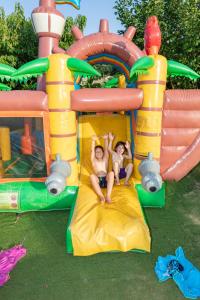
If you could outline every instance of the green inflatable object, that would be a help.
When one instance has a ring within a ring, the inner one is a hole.
[[[8,65],[4,64],[0,64],[0,74],[2,75],[6,75],[11,76],[16,70],[16,69]]]
[[[0,82],[0,90],[3,91],[9,91],[12,89],[10,87],[4,84],[1,84]]]
[[[34,60],[27,63],[22,66],[16,71],[12,74],[12,78],[13,80],[22,82],[27,80],[33,77],[41,76],[44,73],[48,71],[49,67],[49,59],[47,58],[40,58],[35,60]],[[74,76],[90,77],[93,76],[101,76],[101,74],[97,71],[90,65],[84,61],[80,60],[76,58],[69,58],[66,63],[66,67],[68,67],[74,74]]]
[[[0,79],[3,80],[4,80],[4,79],[8,81],[9,79],[10,81],[11,77],[16,70],[16,69],[8,65],[4,64],[0,64]]]
[[[10,183],[1,183],[0,188],[0,212],[10,212],[21,213],[31,211],[42,211],[63,210],[68,209],[72,206],[76,199],[78,187],[74,186],[66,187],[64,191],[58,196],[54,196],[48,193],[47,189],[44,182],[12,182]]]
[[[149,192],[144,189],[141,184],[138,184],[135,186],[138,194],[139,200],[142,206],[145,207],[157,207],[161,208],[165,206],[165,182],[162,187],[158,192],[152,193]]]
[[[96,76],[100,76],[102,75],[89,64],[86,62],[76,58],[69,58],[67,61],[67,67],[71,70],[69,71],[73,72],[75,77],[79,76],[86,77]]]
[[[200,78],[200,75],[193,70],[187,66],[181,63],[171,60],[168,61],[167,75],[172,77],[179,76],[183,76],[193,80]]]
[[[130,77],[132,81],[135,81],[137,76],[139,75],[148,74],[148,69],[149,69],[154,66],[154,59],[150,57],[146,56],[142,57],[135,62],[130,71]]]
[[[73,249],[72,236],[70,227],[71,221],[73,216],[76,203],[76,200],[75,200],[72,205],[70,211],[68,220],[67,224],[66,239],[66,245],[67,253],[69,254],[73,254]]]
[[[104,85],[105,88],[109,88],[118,87],[119,82],[119,78],[114,78],[112,79],[107,81]]]
[[[12,79],[16,81],[26,81],[31,78],[34,77],[40,76],[48,70],[49,66],[49,59],[47,58],[40,58],[29,62],[23,65],[11,75],[14,77]]]

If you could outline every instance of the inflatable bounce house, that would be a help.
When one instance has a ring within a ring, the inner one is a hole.
[[[1,83],[0,105],[0,211],[19,213],[31,211],[45,211],[70,209],[66,237],[67,252],[82,256],[111,251],[136,251],[149,252],[151,241],[148,226],[144,217],[142,207],[163,207],[165,203],[165,180],[180,180],[198,164],[200,159],[200,90],[166,90],[167,76],[184,76],[194,80],[200,77],[196,72],[186,66],[174,61],[169,61],[159,53],[161,42],[161,34],[156,16],[147,20],[144,37],[145,49],[141,50],[132,42],[136,29],[130,26],[122,36],[109,32],[108,20],[100,20],[99,32],[86,36],[75,26],[72,30],[75,41],[69,49],[63,50],[58,46],[65,24],[64,16],[55,8],[57,4],[71,4],[78,9],[79,0],[64,1],[40,0],[40,6],[32,11],[33,26],[39,38],[39,58],[22,66],[18,70],[6,65],[0,64],[0,80],[25,82],[33,77],[38,77],[37,91],[19,90],[11,91],[8,85]],[[115,136],[115,141],[130,141],[132,149],[134,170],[130,186],[114,186],[112,194],[112,203],[102,205],[90,185],[91,161],[90,163],[91,139],[93,135],[101,136],[111,131]],[[97,64],[112,64],[121,74],[117,79],[107,84],[110,88],[81,88],[77,85],[83,77],[101,76],[93,66]]]

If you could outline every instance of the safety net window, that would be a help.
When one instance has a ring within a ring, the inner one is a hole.
[[[46,170],[45,151],[44,140],[43,125],[42,118],[33,118],[11,117],[7,118],[2,116],[0,119],[0,178],[39,178],[47,176]]]

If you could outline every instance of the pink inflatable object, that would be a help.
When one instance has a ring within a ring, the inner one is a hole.
[[[17,245],[19,246],[16,246],[7,250],[4,250],[0,252],[0,287],[4,285],[10,278],[9,274],[16,265],[18,261],[22,259],[26,254],[27,251],[26,250],[22,245]]]

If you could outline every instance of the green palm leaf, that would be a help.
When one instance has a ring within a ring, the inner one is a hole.
[[[101,74],[91,66],[91,65],[84,61],[76,58],[69,58],[67,61],[67,66],[70,70],[70,71],[74,73],[75,79],[77,76],[88,77],[97,76],[101,76]]]
[[[183,76],[189,78],[193,80],[200,78],[200,75],[193,70],[187,66],[181,63],[171,60],[168,61],[167,75],[172,77],[179,76]]]
[[[10,87],[4,84],[1,84],[0,82],[0,90],[3,91],[9,91],[12,89]]]
[[[5,80],[7,81],[11,79],[12,74],[16,71],[16,69],[8,65],[4,64],[0,64],[0,78],[2,81]]]
[[[135,81],[137,76],[140,75],[144,75],[148,74],[148,69],[149,69],[154,66],[154,59],[150,57],[146,56],[144,56],[136,61],[132,67],[130,71],[130,75],[131,81]]]
[[[106,83],[105,81],[104,87],[106,88],[109,88],[118,87],[119,82],[119,78],[114,78],[110,80],[109,79]]]
[[[48,71],[49,65],[49,59],[47,58],[41,58],[34,60],[27,63],[21,66],[17,71],[12,74],[12,79],[16,81],[25,82],[31,78],[40,76],[44,73]]]

